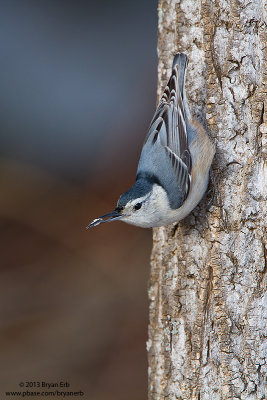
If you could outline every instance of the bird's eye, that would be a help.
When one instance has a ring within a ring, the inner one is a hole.
[[[141,208],[142,204],[143,203],[136,203],[134,207],[135,210],[139,210]]]

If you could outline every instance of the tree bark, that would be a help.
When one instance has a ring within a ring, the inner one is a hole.
[[[204,125],[217,145],[213,168],[221,207],[207,207],[208,195],[204,198],[199,206],[182,222],[171,226],[154,229],[153,236],[152,267],[149,285],[150,313],[149,338],[147,343],[149,363],[149,400],[176,399],[200,400],[213,399],[266,399],[265,389],[267,370],[266,312],[267,300],[265,293],[266,281],[266,249],[264,241],[264,227],[266,223],[266,201],[264,160],[267,152],[267,103],[266,98],[267,72],[266,51],[267,35],[264,6],[260,0],[159,0],[159,36],[158,43],[159,65],[158,71],[160,96],[168,79],[174,54],[178,51],[187,52],[189,59],[186,88],[191,111],[195,118]]]

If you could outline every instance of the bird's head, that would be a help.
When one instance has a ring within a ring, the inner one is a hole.
[[[164,203],[167,202],[167,198],[166,193],[161,186],[146,179],[139,179],[128,191],[121,195],[117,203],[115,210],[92,221],[87,228],[91,228],[103,223],[118,220],[134,225],[142,227],[151,227],[156,226],[161,214],[163,197],[164,199]]]

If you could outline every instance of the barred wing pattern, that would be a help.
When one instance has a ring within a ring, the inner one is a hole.
[[[183,104],[182,93],[182,88],[179,87],[179,68],[176,63],[173,67],[172,74],[166,87],[151,123],[147,139],[152,136],[152,143],[155,144],[159,137],[167,155],[171,161],[172,167],[175,173],[177,183],[184,194],[184,201],[189,193],[191,178],[192,162],[190,152],[188,146],[186,122],[185,110]]]

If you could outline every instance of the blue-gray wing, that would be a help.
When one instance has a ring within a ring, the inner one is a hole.
[[[187,62],[187,56],[182,53],[178,53],[174,59],[172,73],[153,118],[143,148],[137,171],[137,177],[146,175],[155,177],[165,189],[170,200],[170,204],[172,208],[179,208],[183,203],[189,193],[191,178],[192,161],[188,145],[186,122],[187,117],[183,101],[185,73]]]

